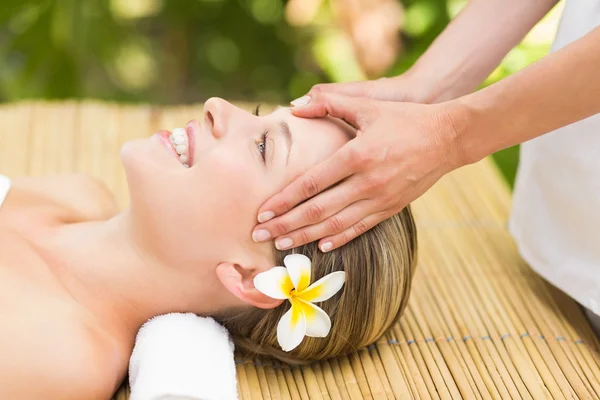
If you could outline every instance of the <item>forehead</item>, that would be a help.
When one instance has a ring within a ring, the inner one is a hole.
[[[302,171],[307,169],[328,157],[352,138],[355,134],[354,128],[350,127],[344,122],[338,119],[330,117],[318,118],[302,118],[294,116],[289,107],[278,107],[269,117],[277,121],[285,121],[289,126],[293,141],[292,150],[290,156],[290,163],[294,168]]]

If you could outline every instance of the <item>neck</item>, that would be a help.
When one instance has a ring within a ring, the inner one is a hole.
[[[220,297],[217,293],[222,287],[215,274],[215,266],[199,265],[191,269],[176,268],[152,253],[151,249],[145,248],[136,239],[129,212],[125,211],[108,221],[80,223],[63,226],[53,240],[51,249],[47,250],[52,259],[51,263],[53,271],[74,300],[90,313],[117,337],[131,341],[143,323],[154,316],[174,312],[192,312],[197,314],[212,315],[226,306],[217,302]]]

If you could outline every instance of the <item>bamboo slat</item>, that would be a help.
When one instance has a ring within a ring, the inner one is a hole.
[[[510,399],[600,399],[600,344],[576,303],[535,274],[519,256],[506,227],[510,206],[510,193],[491,161],[487,159],[449,174],[413,205],[419,231],[419,264],[410,301],[403,319],[375,344],[351,354],[301,368],[293,368],[263,359],[237,363],[240,399]],[[82,171],[97,177],[113,190],[121,207],[128,203],[126,180],[118,158],[120,146],[127,140],[145,137],[156,130],[184,125],[189,119],[201,117],[201,106],[163,107],[145,105],[127,106],[107,103],[70,101],[61,103],[25,102],[0,106],[0,118],[3,128],[0,134],[0,172],[12,177]],[[125,382],[114,398],[118,400],[128,400],[129,392]]]

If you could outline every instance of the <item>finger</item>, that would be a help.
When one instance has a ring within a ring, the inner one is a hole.
[[[332,236],[325,237],[321,239],[318,246],[321,251],[326,252],[333,250],[342,246],[359,236],[371,229],[379,223],[388,218],[386,211],[368,215],[359,220],[343,231]]]
[[[290,210],[298,204],[314,196],[343,179],[354,173],[357,165],[357,157],[353,156],[356,152],[355,147],[352,142],[348,142],[334,153],[333,155],[310,169],[298,177],[280,192],[267,200],[259,210],[258,219],[258,223],[263,223]]]
[[[334,93],[313,92],[309,95],[294,101],[297,105],[293,105],[292,110],[293,114],[300,117],[323,117],[329,115],[333,117],[342,119],[358,129],[363,129],[373,108],[372,101],[367,99],[355,97],[349,97]]]
[[[358,182],[350,177],[339,185],[321,193],[292,209],[288,212],[263,224],[257,226],[253,233],[253,238],[258,241],[264,241],[272,238],[276,238],[306,226],[317,224],[342,210],[351,204],[357,201],[363,200],[365,196],[361,194],[361,187]]]
[[[362,200],[353,203],[339,212],[333,215],[319,223],[307,226],[289,233],[284,236],[276,238],[275,243],[276,248],[280,250],[284,250],[303,245],[329,236],[338,234],[353,226],[364,218],[366,218],[374,212],[376,212],[376,201],[370,200]]]
[[[354,97],[367,97],[371,94],[373,83],[373,81],[359,81],[357,82],[338,83],[318,84],[313,86],[307,95],[317,92],[330,93],[334,93]]]

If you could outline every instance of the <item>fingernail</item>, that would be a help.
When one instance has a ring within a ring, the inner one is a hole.
[[[258,222],[261,223],[268,221],[274,217],[274,212],[270,211],[265,211],[267,212],[263,212],[258,215]]]
[[[290,248],[293,244],[293,243],[292,239],[288,238],[285,238],[278,240],[275,245],[276,245],[276,248],[280,250],[284,250]]]
[[[332,249],[333,245],[331,242],[326,242],[321,245],[321,250],[322,252],[326,252]]]
[[[310,96],[306,95],[292,101],[291,102],[292,107],[300,107],[305,105],[309,103],[311,99]]]
[[[263,229],[258,229],[260,230],[257,230],[252,233],[252,237],[255,242],[260,242],[265,241],[269,239],[271,235],[268,231]]]

